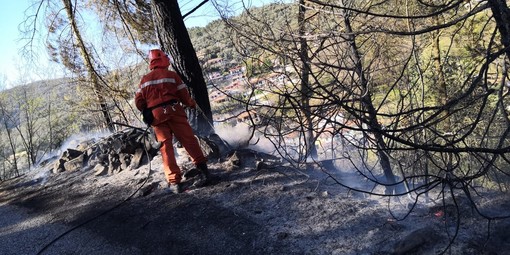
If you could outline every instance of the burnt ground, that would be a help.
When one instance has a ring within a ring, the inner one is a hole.
[[[246,159],[240,167],[234,169],[225,162],[210,162],[210,168],[214,177],[210,185],[180,194],[168,194],[162,186],[163,175],[160,169],[161,160],[158,155],[150,165],[108,176],[95,176],[93,171],[80,171],[51,174],[44,168],[0,184],[0,254],[272,254],[441,254],[510,254],[509,220],[494,220],[489,223],[465,203],[460,202],[461,222],[457,232],[454,209],[447,201],[444,207],[441,200],[418,203],[408,215],[412,202],[407,196],[392,199],[353,192],[337,184],[317,167],[310,167],[306,170],[297,170],[281,164],[258,165],[253,159]],[[485,212],[500,213],[510,212],[510,200],[507,195],[498,196],[486,195],[477,200]],[[331,173],[337,179],[371,190],[371,183],[355,182],[359,178],[356,174],[338,170]],[[455,241],[450,246],[450,241],[455,235]]]

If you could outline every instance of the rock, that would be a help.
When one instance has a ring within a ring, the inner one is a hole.
[[[90,140],[80,143],[78,147],[81,150],[71,149],[67,149],[56,162],[52,170],[55,174],[64,171],[75,171],[81,169],[89,170],[93,168],[97,175],[112,174],[118,173],[127,169],[137,169],[143,164],[150,161],[158,154],[160,145],[156,140],[154,135],[143,130],[134,128],[118,132],[104,138],[97,140]],[[200,146],[208,159],[218,158],[220,154],[218,147],[215,143],[207,138],[198,138]],[[221,141],[220,137],[214,136],[211,138]]]
[[[112,153],[113,154],[109,154],[108,160],[109,162],[109,166],[108,173],[111,174],[119,173],[121,171],[120,167],[121,163],[118,154]]]
[[[142,159],[144,154],[144,150],[140,148],[139,148],[137,149],[136,149],[134,154],[131,160],[131,164],[130,165],[131,169],[137,169],[141,164]]]
[[[91,140],[87,140],[82,142],[76,146],[76,149],[80,151],[87,151],[91,145],[92,146],[95,142],[95,140],[93,139],[89,139]]]
[[[68,148],[67,150],[63,152],[62,158],[66,159],[66,161],[68,161],[72,159],[76,158],[84,153],[83,152],[83,151],[72,149]]]
[[[109,147],[109,151],[112,152],[112,151],[118,154],[119,153],[121,152],[124,142],[122,139],[122,137],[117,134],[118,135],[112,135],[109,140],[108,138]]]
[[[77,171],[82,169],[84,165],[84,154],[82,153],[81,155],[64,163],[64,169],[67,171]]]
[[[97,164],[93,169],[95,177],[96,176],[102,176],[107,174],[108,172],[108,168],[106,166],[99,164]]]
[[[65,159],[61,158],[57,160],[54,165],[52,172],[54,173],[58,173],[63,172],[65,171],[64,164],[66,161]]]
[[[230,156],[225,164],[225,167],[227,171],[230,171],[238,169],[241,165],[241,160],[237,152],[238,151],[234,151],[234,153]]]
[[[120,166],[121,170],[127,170],[130,165],[132,156],[129,154],[125,153],[121,153],[120,155],[119,153]]]

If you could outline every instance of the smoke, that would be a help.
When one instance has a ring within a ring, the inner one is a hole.
[[[61,146],[57,151],[56,151],[58,155],[69,148],[74,149],[78,147],[81,143],[88,141],[94,141],[94,142],[110,135],[112,134],[109,132],[91,132],[89,133],[82,133],[74,134],[67,138]]]
[[[239,123],[234,126],[221,125],[215,127],[216,134],[220,136],[224,140],[234,149],[250,148],[257,151],[272,154],[275,150],[273,144],[266,138],[262,136],[257,131],[251,139],[250,138],[252,131],[249,125],[243,123]]]
[[[47,181],[51,171],[51,169],[47,168],[36,168],[34,172],[33,170],[34,176],[33,174],[32,181],[38,183],[39,183],[42,185],[44,185]]]
[[[216,134],[220,136],[224,140],[232,147],[236,149],[240,148],[244,148],[249,145],[250,133],[251,135],[249,126],[243,123],[240,123],[233,127],[226,125],[221,125],[215,127]]]
[[[61,156],[63,152],[70,148],[75,149],[82,143],[88,141],[96,141],[111,134],[112,133],[106,132],[92,132],[88,133],[80,133],[74,134],[67,138],[58,149],[56,149],[48,153],[40,159],[37,165],[30,171],[33,176],[32,179],[43,184],[45,183],[48,177],[51,172],[53,165],[52,163]]]

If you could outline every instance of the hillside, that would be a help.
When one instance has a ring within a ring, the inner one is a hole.
[[[428,202],[422,200],[412,209],[413,200],[406,196],[390,199],[352,191],[335,184],[334,179],[350,183],[358,189],[372,190],[380,188],[358,181],[358,176],[347,169],[322,169],[320,164],[309,164],[307,169],[295,169],[269,155],[244,148],[231,151],[223,157],[211,161],[209,165],[214,178],[208,186],[176,195],[164,193],[160,156],[156,156],[151,162],[138,168],[98,177],[93,171],[84,169],[51,174],[52,163],[37,169],[24,176],[0,183],[0,235],[2,239],[0,254],[134,254],[408,254],[438,254],[448,250],[447,254],[509,254],[510,222],[494,220],[490,225],[490,236],[487,231],[488,222],[477,214],[466,201],[452,201],[431,195]],[[510,210],[510,200],[507,196],[494,197],[485,193],[482,211],[492,213],[496,210],[506,211]],[[459,205],[461,225],[456,230],[455,203]],[[449,249],[449,241],[455,237]]]
[[[501,1],[459,1],[446,6],[431,6],[420,1],[395,7],[395,2],[359,3],[353,1],[351,6],[326,6],[313,2],[295,6],[277,4],[249,10],[229,20],[232,26],[216,21],[205,28],[189,29],[207,81],[214,119],[210,124],[217,134],[228,141],[222,147],[210,138],[201,138],[202,149],[206,152],[213,177],[208,186],[198,189],[188,188],[194,177],[187,176],[184,193],[176,195],[167,192],[161,169],[161,157],[142,129],[130,126],[142,126],[132,100],[140,74],[147,71],[146,64],[121,71],[104,72],[109,114],[101,114],[95,102],[100,98],[86,81],[59,81],[42,86],[23,86],[15,93],[0,93],[0,157],[3,163],[0,168],[0,254],[397,254],[510,254],[509,147],[510,115],[508,77],[508,31],[501,29],[506,22],[495,9],[510,11]],[[100,135],[84,142],[74,134],[81,132],[90,138],[89,130],[106,130],[104,121],[110,115],[116,123],[117,133]],[[176,147],[182,169],[189,170],[191,164]],[[196,114],[191,114],[190,122],[196,121]]]

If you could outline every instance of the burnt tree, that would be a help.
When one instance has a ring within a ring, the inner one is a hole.
[[[173,57],[172,66],[181,77],[186,84],[191,88],[192,97],[196,100],[199,107],[190,113],[190,121],[196,132],[201,135],[207,135],[213,132],[212,123],[212,115],[206,83],[194,48],[192,44],[181,14],[177,0],[161,1],[163,0],[152,0],[153,16],[154,25],[158,34],[158,39],[162,49],[170,54]]]

